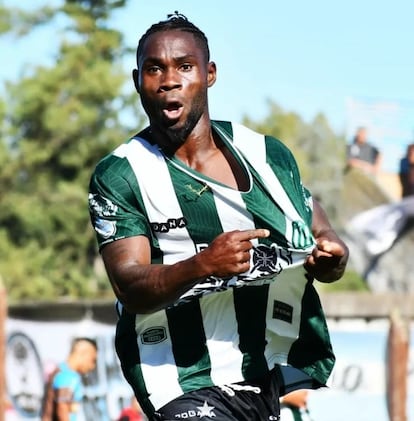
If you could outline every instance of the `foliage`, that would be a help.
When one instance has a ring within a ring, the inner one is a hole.
[[[53,68],[39,67],[13,85],[8,85],[5,101],[0,103],[0,114],[5,117],[1,129],[0,155],[1,172],[0,193],[0,271],[12,299],[27,297],[48,298],[59,296],[87,296],[104,294],[109,287],[107,282],[97,282],[94,270],[97,254],[94,236],[89,222],[87,208],[87,189],[90,175],[98,160],[130,135],[119,121],[121,111],[129,107],[133,113],[137,109],[130,97],[122,95],[121,90],[126,79],[119,60],[124,52],[121,33],[106,27],[106,21],[113,9],[124,5],[125,1],[68,1],[54,10],[47,8],[28,14],[15,9],[0,13],[3,29],[8,27],[5,23],[9,17],[9,27],[19,28],[19,33],[30,33],[30,28],[44,21],[45,16],[52,18],[64,15],[67,26],[61,36],[61,44]]]
[[[311,123],[306,123],[297,113],[284,111],[280,106],[270,101],[268,114],[263,121],[257,122],[245,117],[243,122],[254,130],[274,136],[282,141],[291,149],[298,163],[304,183],[311,191],[313,195],[321,201],[331,220],[335,223],[338,211],[336,199],[340,192],[342,185],[342,177],[345,160],[345,139],[334,133],[323,114],[317,115]]]
[[[317,286],[318,290],[325,292],[336,292],[357,291],[361,292],[370,290],[366,282],[358,273],[351,269],[350,269],[345,272],[343,277],[338,281],[330,283],[323,283],[317,282]]]

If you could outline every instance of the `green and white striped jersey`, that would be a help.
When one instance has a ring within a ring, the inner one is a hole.
[[[277,139],[261,135],[235,123],[212,121],[212,127],[234,155],[249,181],[249,190],[239,191],[225,186],[191,169],[177,159],[166,157],[152,141],[147,129],[121,146],[99,163],[91,179],[89,201],[92,224],[96,230],[99,246],[130,236],[145,235],[151,240],[152,262],[170,264],[190,257],[209,245],[216,236],[225,231],[265,228],[271,232],[268,238],[255,240],[251,256],[251,267],[248,272],[228,278],[209,277],[192,288],[168,308],[151,314],[129,314],[123,309],[117,326],[116,347],[126,379],[130,382],[147,414],[186,392],[214,385],[229,384],[261,376],[276,365],[299,368],[282,371],[287,390],[306,380],[317,386],[325,383],[333,367],[334,359],[324,316],[318,296],[303,268],[304,259],[314,247],[314,239],[311,233],[312,201],[309,193],[302,185],[297,165],[290,151]]]

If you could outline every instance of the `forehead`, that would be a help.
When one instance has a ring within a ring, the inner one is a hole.
[[[170,29],[168,30],[155,32],[149,35],[145,41],[141,52],[138,58],[140,62],[150,57],[154,58],[163,56],[167,54],[174,56],[180,56],[191,55],[196,56],[203,53],[202,49],[198,40],[195,35],[190,32],[177,29]]]

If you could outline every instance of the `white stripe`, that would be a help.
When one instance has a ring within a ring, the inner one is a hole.
[[[267,344],[265,354],[270,367],[276,364],[287,365],[288,354],[293,343],[299,336],[302,309],[301,304],[304,291],[307,280],[305,276],[305,269],[301,265],[282,271],[274,282],[269,285],[269,294],[268,298],[266,320],[267,320],[266,333]],[[275,301],[282,299],[284,304],[292,306],[291,322],[273,317],[273,308]],[[297,379],[284,376],[286,387]],[[301,378],[308,380],[309,376],[300,371]],[[296,373],[296,369],[292,371]]]
[[[283,210],[288,220],[293,221],[298,221],[302,219],[296,210],[285,190],[271,168],[266,161],[266,153],[265,136],[257,133],[241,125],[232,123],[233,133],[233,139],[235,146],[239,148],[246,158],[260,175],[264,184],[273,198]],[[286,238],[292,239],[292,224],[286,223]]]
[[[215,201],[216,210],[224,232],[229,232],[237,229],[242,231],[256,228],[251,214],[247,211],[245,203],[242,198],[242,195],[239,191],[216,185],[210,185],[213,192],[213,196]],[[253,250],[250,251],[250,263],[252,268],[253,262]],[[251,242],[254,246],[258,244],[258,239],[252,239]],[[246,273],[246,274],[251,273],[249,269]]]
[[[167,333],[167,338],[163,341],[157,344],[143,344],[140,334],[136,337],[140,355],[142,372],[151,403],[157,409],[183,393],[179,383],[177,369],[172,348],[166,315],[164,311],[159,311],[147,316],[141,318],[138,314],[135,319],[137,332],[143,332],[148,328],[158,327],[160,326],[165,328]]]
[[[118,148],[115,153],[118,156],[127,158],[136,176],[148,216],[151,223],[164,223],[171,218],[181,218],[183,216],[164,157],[156,145],[152,145],[143,139],[139,138],[135,138],[128,143],[123,145],[123,148]],[[163,264],[171,264],[190,257],[194,255],[196,250],[193,242],[190,237],[187,229],[184,227],[171,230],[167,233],[155,233],[159,241],[160,247],[164,254]]]
[[[224,232],[227,232],[235,230],[240,230],[255,229],[254,222],[251,213],[247,211],[245,203],[240,192],[236,190],[227,187],[223,187],[218,185],[210,184],[212,191],[218,215]]]
[[[233,290],[229,290],[215,294],[204,296],[200,301],[200,306],[203,318],[204,328],[207,339],[207,344],[211,365],[211,375],[212,381],[216,384],[227,384],[244,380],[241,369],[243,360],[243,355],[238,348],[239,344],[239,336],[237,332],[237,323],[233,300]]]

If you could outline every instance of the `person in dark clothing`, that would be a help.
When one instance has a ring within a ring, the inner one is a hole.
[[[402,198],[409,196],[414,195],[414,143],[407,145],[407,151],[405,157],[401,159],[400,163],[400,167],[399,174],[402,190]]]

